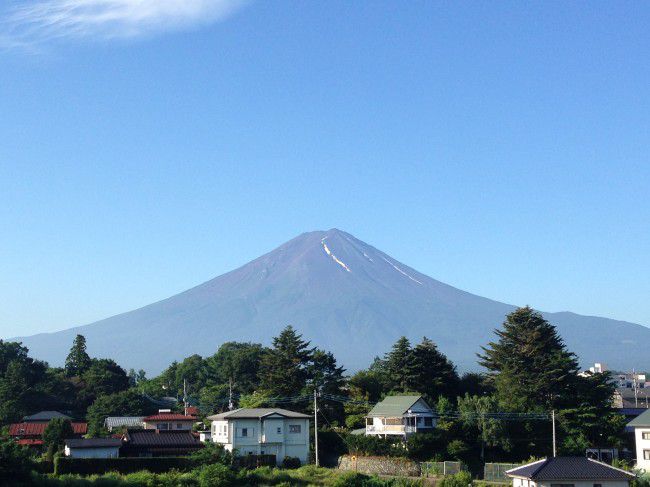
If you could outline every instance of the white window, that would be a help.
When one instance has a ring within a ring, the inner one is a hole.
[[[289,425],[289,433],[301,433],[301,425]]]
[[[650,460],[650,450],[644,450],[643,452],[643,456],[644,460]]]
[[[650,440],[650,432],[642,432],[642,439],[645,440]]]

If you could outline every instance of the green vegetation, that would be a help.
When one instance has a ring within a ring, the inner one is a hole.
[[[105,435],[103,424],[105,416],[139,416],[155,412],[164,396],[181,397],[185,385],[191,402],[198,405],[202,416],[226,410],[231,397],[235,407],[278,406],[313,414],[312,393],[320,390],[319,422],[325,429],[320,439],[322,459],[348,451],[357,454],[401,456],[416,460],[461,460],[476,473],[483,462],[517,462],[551,453],[551,428],[549,419],[543,416],[556,409],[560,454],[582,454],[586,446],[603,445],[622,447],[624,417],[612,411],[613,384],[609,373],[579,377],[577,359],[566,347],[554,326],[527,306],[510,313],[496,333],[495,340],[486,345],[478,360],[487,373],[458,375],[452,362],[427,337],[414,346],[404,336],[380,359],[348,378],[331,353],[314,347],[289,325],[267,347],[253,343],[224,343],[209,357],[194,355],[172,364],[158,376],[148,379],[142,371],[128,373],[112,360],[89,357],[83,335],[75,338],[64,368],[53,368],[28,356],[28,350],[20,344],[0,341],[0,427],[40,410],[61,410],[88,421],[90,437]],[[390,394],[419,393],[438,413],[437,425],[431,433],[413,436],[404,444],[373,437],[349,435],[351,429],[364,427],[364,419],[372,405]],[[60,450],[63,438],[70,434],[62,422],[52,422],[46,440],[50,457]],[[221,452],[205,449],[202,464],[227,464]],[[16,456],[16,469],[21,470],[22,461]]]

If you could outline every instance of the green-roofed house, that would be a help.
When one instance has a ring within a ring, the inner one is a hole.
[[[650,408],[643,413],[628,423],[627,427],[634,428],[635,439],[637,460],[637,468],[646,472],[650,473]]]
[[[401,395],[399,396],[389,396],[375,405],[366,418],[366,435],[377,435],[385,437],[392,436],[400,436],[404,438],[413,433],[431,431],[435,426],[435,414],[431,407],[426,403],[420,395]]]

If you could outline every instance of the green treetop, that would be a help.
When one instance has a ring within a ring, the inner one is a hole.
[[[82,335],[78,334],[75,338],[72,346],[65,362],[65,369],[67,377],[76,377],[80,376],[91,367],[91,359],[86,350],[86,338]]]
[[[487,347],[483,347],[484,354],[479,355],[479,363],[488,370],[488,376],[493,381],[498,399],[501,405],[512,410],[552,409],[561,405],[571,394],[579,368],[575,355],[568,351],[556,328],[530,307],[522,307],[507,315],[502,329],[495,331],[499,341],[489,343]]]
[[[277,337],[273,338],[273,346],[263,358],[261,365],[261,387],[268,396],[293,396],[300,394],[308,379],[308,366],[312,358],[313,352],[309,342],[302,339],[302,335],[298,334],[292,326],[287,326]]]

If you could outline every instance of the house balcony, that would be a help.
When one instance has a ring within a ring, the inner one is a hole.
[[[396,435],[404,435],[413,433],[417,432],[417,427],[415,426],[401,424],[397,425],[387,425],[366,425],[366,434],[373,434]]]

